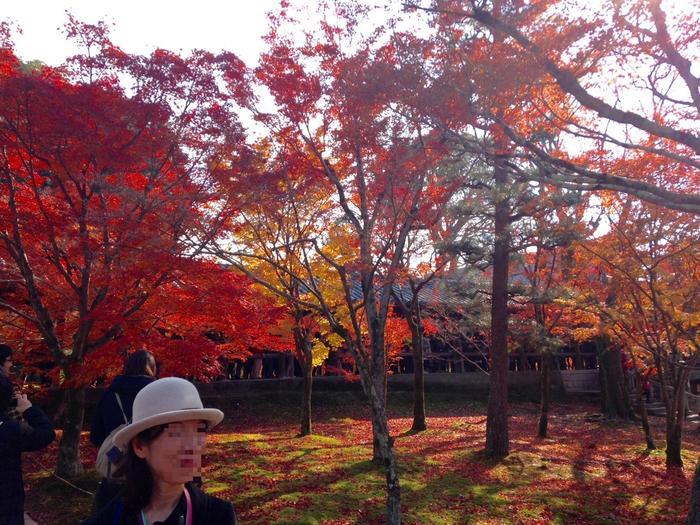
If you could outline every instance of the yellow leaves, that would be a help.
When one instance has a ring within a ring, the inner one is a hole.
[[[697,259],[699,243],[689,235],[682,216],[676,213],[638,206],[628,208],[612,226],[611,232],[597,241],[596,252],[607,278],[603,288],[605,302],[598,305],[609,335],[621,341],[640,355],[668,355],[677,352],[684,355],[696,352],[700,349],[694,341],[700,325],[697,301],[693,305],[693,298],[697,293]],[[679,219],[676,224],[672,219],[675,215]]]
[[[344,339],[339,335],[331,331],[325,338],[327,343],[331,349],[338,349],[344,346]]]
[[[574,341],[581,343],[584,342],[589,341],[595,337],[600,333],[599,329],[595,327],[591,327],[587,328],[576,328],[571,331],[570,335]]]
[[[320,337],[315,339],[312,344],[312,358],[313,366],[320,366],[325,360],[331,350],[343,348],[344,342],[343,338],[336,333],[332,331],[329,322],[326,318],[318,318],[318,329],[320,333]]]
[[[325,360],[328,356],[330,349],[324,342],[318,339],[315,339],[312,345],[312,366],[318,366],[322,365]]]

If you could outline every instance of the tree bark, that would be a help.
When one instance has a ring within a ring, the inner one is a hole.
[[[666,464],[667,468],[683,467],[683,463],[681,454],[682,446],[683,426],[685,415],[685,392],[684,388],[679,388],[677,384],[673,394],[672,412],[667,412],[666,431]]]
[[[375,391],[375,395],[369,396],[372,410],[372,420],[373,442],[378,449],[378,453],[373,460],[384,466],[386,478],[386,488],[387,494],[386,509],[387,524],[392,525],[401,525],[400,485],[393,448],[393,441],[389,432],[385,402],[380,398],[379,389],[383,385],[379,384],[372,387]]]
[[[643,394],[644,382],[644,378],[637,374],[637,387],[636,391],[637,395],[637,402],[640,408],[641,423],[646,442],[647,450],[655,450],[656,447],[650,427],[648,419],[648,415]]]
[[[300,425],[300,437],[312,435],[311,410],[312,384],[313,382],[313,357],[312,348],[309,339],[309,332],[302,325],[302,321],[304,317],[304,312],[298,311],[295,314],[296,325],[293,330],[296,354],[298,358],[303,375],[302,394],[301,416]]]
[[[378,465],[384,465],[388,459],[386,447],[382,445],[383,435],[384,435],[383,424],[378,420],[379,416],[374,415],[374,401],[371,399],[373,413],[372,422],[373,450],[372,462]],[[386,406],[384,402],[383,413],[386,418]],[[378,402],[382,402],[379,399]],[[384,425],[388,425],[385,422]]]
[[[486,431],[486,454],[491,457],[506,457],[509,451],[508,412],[508,352],[507,341],[508,319],[507,301],[508,297],[509,227],[509,212],[507,196],[499,196],[495,205],[495,240],[493,258],[493,272],[491,318],[491,346],[489,352],[489,390]],[[507,175],[503,166],[498,161],[493,172],[497,191],[505,192],[507,183]]]
[[[667,423],[666,436],[667,443],[666,448],[666,466],[670,468],[677,467],[682,467],[683,463],[681,455],[682,441],[682,424],[676,420],[676,421]]]
[[[601,410],[603,414],[611,418],[624,419],[632,419],[632,410],[629,401],[629,396],[626,391],[624,374],[621,363],[621,354],[620,349],[613,346],[606,346],[604,349],[599,346],[598,351],[600,380],[601,388]]]
[[[553,355],[548,351],[542,353],[541,387],[541,406],[539,423],[538,428],[538,437],[543,438],[547,438],[548,426],[548,415],[550,402],[551,384],[551,374]]]
[[[301,421],[300,436],[312,435],[311,410],[312,383],[313,379],[312,375],[313,369],[313,364],[310,355],[308,361],[302,365],[303,377],[303,391],[302,400]]]
[[[424,376],[423,355],[423,337],[420,325],[415,327],[413,323],[411,324],[413,357],[414,363],[414,398],[412,431],[416,432],[423,431],[427,429],[426,417]]]
[[[74,477],[83,473],[83,467],[80,455],[80,438],[84,419],[85,391],[84,387],[67,389],[64,393],[64,406],[63,431],[59,446],[56,470],[56,474],[62,477]]]

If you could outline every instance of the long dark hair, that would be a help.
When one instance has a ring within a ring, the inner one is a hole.
[[[5,344],[0,343],[0,367],[4,365],[5,361],[9,358],[11,358],[13,352],[11,347]]]
[[[154,375],[156,371],[156,362],[154,356],[149,351],[141,349],[135,352],[130,355],[127,360],[124,367],[124,375],[128,376],[145,375]]]
[[[143,508],[150,502],[154,487],[154,480],[152,472],[146,461],[136,455],[130,442],[128,446],[128,451],[125,466],[124,465],[126,480],[126,505],[130,508],[137,511]],[[163,424],[143,430],[138,436],[142,443],[150,443],[161,435],[167,426],[167,424]]]

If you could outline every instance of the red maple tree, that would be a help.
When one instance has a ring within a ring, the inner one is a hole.
[[[65,32],[85,45],[84,53],[71,58],[65,68],[28,67],[17,59],[5,37],[0,57],[0,271],[4,285],[0,302],[4,325],[22,334],[17,345],[23,350],[43,348],[53,362],[65,390],[65,420],[57,469],[64,476],[81,472],[78,444],[83,420],[84,384],[115,368],[115,360],[131,344],[146,342],[158,350],[170,372],[201,376],[212,374],[216,354],[242,350],[250,341],[250,331],[256,307],[245,281],[199,261],[204,227],[216,222],[216,213],[207,205],[215,198],[205,178],[221,156],[239,159],[233,170],[244,163],[243,130],[218,89],[217,78],[226,74],[231,85],[239,64],[234,56],[194,52],[188,59],[159,49],[149,56],[130,56],[111,43],[104,25],[81,24],[70,17]],[[233,348],[208,344],[202,333],[218,329],[227,321]],[[232,316],[251,319],[243,329],[230,321]],[[232,307],[226,315],[215,310],[216,303]],[[218,292],[224,300],[212,301]]]

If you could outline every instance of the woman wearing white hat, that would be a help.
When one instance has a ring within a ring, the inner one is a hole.
[[[128,451],[124,467],[126,479],[125,490],[97,515],[85,521],[82,525],[233,525],[237,523],[233,507],[230,503],[205,494],[190,482],[199,474],[207,431],[222,421],[223,413],[216,409],[205,409],[194,385],[181,378],[164,378],[149,384],[138,393],[134,401],[132,422],[114,435],[114,445]]]

